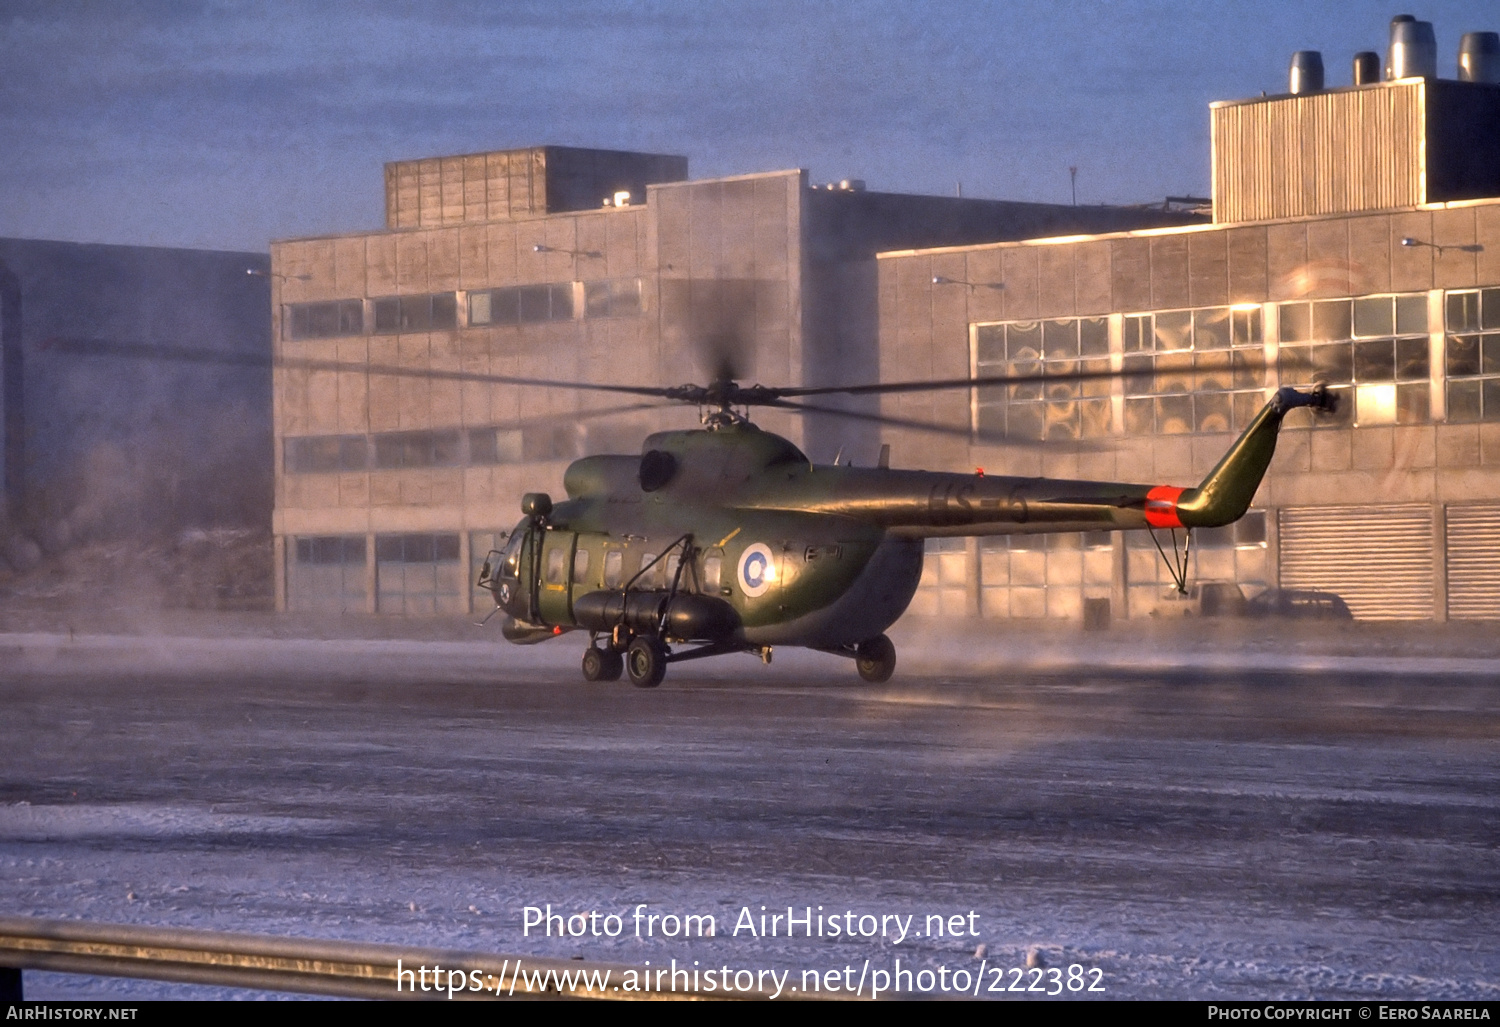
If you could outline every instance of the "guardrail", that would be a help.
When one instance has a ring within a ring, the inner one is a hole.
[[[0,968],[143,978],[194,984],[377,999],[534,999],[557,998],[614,1000],[768,999],[773,995],[765,989],[697,991],[673,990],[670,977],[657,977],[658,968],[364,943],[0,916]],[[12,984],[19,999],[19,973]],[[641,988],[642,974],[652,975]]]

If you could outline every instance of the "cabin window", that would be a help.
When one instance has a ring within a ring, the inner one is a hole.
[[[565,549],[559,546],[550,550],[547,554],[546,565],[546,580],[548,584],[561,585],[565,582],[567,555]]]
[[[574,556],[572,578],[573,583],[578,584],[585,583],[590,561],[589,551],[585,549],[578,549]]]
[[[657,554],[647,552],[641,555],[640,569],[644,571],[637,580],[636,585],[643,588],[652,587],[658,583],[661,571],[660,564],[656,567],[646,570],[656,558]]]
[[[707,594],[717,594],[721,587],[722,559],[721,555],[712,555],[705,558],[703,562],[703,570],[702,591]]]
[[[619,588],[623,583],[624,553],[620,550],[608,550],[605,555],[603,582],[604,588]]]

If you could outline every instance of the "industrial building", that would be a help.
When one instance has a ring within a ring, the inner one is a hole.
[[[692,181],[682,157],[548,146],[388,164],[385,231],[275,242],[271,250],[276,332],[276,556],[279,602],[287,609],[428,615],[469,611],[477,564],[517,517],[519,497],[526,491],[559,491],[566,464],[586,452],[635,452],[649,431],[696,425],[696,410],[659,404],[646,410],[597,393],[455,380],[462,373],[655,386],[709,381],[727,358],[741,379],[779,385],[866,382],[879,367],[875,252],[893,247],[946,245],[1190,223],[1200,217],[1157,209],[1082,207],[875,193],[855,181],[815,187],[802,169]],[[827,461],[845,444],[878,449],[878,433],[836,419],[801,419],[768,410],[756,419]],[[436,376],[381,374],[389,366]]]
[[[1482,33],[1456,81],[1436,77],[1436,52],[1403,49],[1413,21],[1393,23],[1392,67],[1382,80],[1374,53],[1355,57],[1356,85],[1324,90],[1318,55],[1296,55],[1291,93],[1212,105],[1213,224],[882,253],[879,258],[880,376],[882,380],[1099,368],[1124,373],[1113,380],[974,390],[956,397],[895,397],[884,402],[889,413],[968,424],[976,435],[969,444],[889,431],[897,462],[1074,478],[1196,485],[1278,386],[1324,382],[1343,400],[1334,418],[1297,411],[1287,420],[1273,465],[1247,518],[1230,527],[1192,534],[1191,580],[1238,584],[1246,597],[1271,587],[1335,592],[1362,619],[1500,619],[1500,83],[1500,48],[1493,33]],[[913,612],[1005,618],[1083,618],[1090,601],[1119,619],[1199,611],[1179,596],[1149,533],[1132,532],[934,541]],[[1003,435],[1001,443],[979,442],[981,431]],[[1009,443],[1047,439],[1046,448]]]
[[[514,520],[523,491],[558,491],[567,462],[587,452],[635,452],[647,432],[696,424],[694,410],[624,403],[596,392],[483,383],[472,375],[648,385],[709,381],[727,353],[740,381],[816,385],[1087,368],[1123,372],[1116,380],[890,397],[858,409],[958,427],[960,438],[761,410],[756,420],[825,462],[839,451],[867,460],[888,441],[896,466],[1195,485],[1279,384],[1328,383],[1342,398],[1336,417],[1293,415],[1252,513],[1232,527],[1194,533],[1189,561],[1193,581],[1237,584],[1246,596],[1274,586],[1337,591],[1360,618],[1500,618],[1500,313],[1500,97],[1492,34],[1481,34],[1479,55],[1454,82],[1436,76],[1436,55],[1402,41],[1384,77],[1358,54],[1354,86],[1323,89],[1320,64],[1299,53],[1289,94],[1212,105],[1212,220],[1162,209],[1078,207],[871,193],[854,181],[818,187],[800,170],[692,181],[683,157],[546,147],[399,162],[386,166],[385,230],[272,244],[276,354],[276,564],[281,608],[422,615],[474,610],[476,566]],[[1150,534],[1136,533],[933,541],[915,613],[1016,618],[1154,617],[1198,608],[1178,598]]]

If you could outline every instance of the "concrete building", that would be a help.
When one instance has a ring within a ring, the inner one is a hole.
[[[1361,619],[1500,619],[1500,152],[1500,84],[1415,77],[1212,106],[1214,224],[881,253],[879,260],[880,377],[897,379],[1098,368],[1123,372],[1118,379],[885,400],[887,412],[971,426],[972,440],[939,440],[888,430],[896,463],[985,468],[1000,473],[1189,485],[1198,483],[1276,387],[1324,381],[1342,396],[1340,412],[1330,419],[1294,412],[1251,514],[1233,527],[1193,533],[1192,579],[1236,583],[1249,595],[1272,586],[1336,591]],[[1178,600],[1150,534],[1133,532],[944,541],[932,546],[914,612],[1006,618],[1081,618],[1090,599],[1120,617],[1164,616],[1193,607]]]
[[[872,381],[878,368],[876,251],[1193,223],[1201,218],[1157,210],[1065,206],[871,193],[856,181],[815,188],[801,169],[691,182],[682,157],[544,147],[389,164],[385,231],[273,243],[273,305],[276,323],[276,559],[282,608],[427,615],[468,612],[477,564],[516,519],[522,492],[559,491],[567,462],[588,452],[636,452],[649,431],[697,425],[696,411],[657,403],[649,410],[606,394],[461,380],[476,375],[655,386],[708,381],[727,363],[739,379],[781,385]],[[839,420],[804,420],[766,410],[756,420],[828,461],[842,444],[877,448],[878,432]],[[382,374],[383,366],[431,376]]]
[[[270,450],[271,442],[267,255],[0,238],[0,402],[3,406],[3,478],[10,528],[0,535],[16,564],[35,560],[10,544],[18,531],[52,549],[83,533],[150,534],[182,527],[268,527],[271,510]],[[196,349],[260,364],[254,367],[139,359],[153,347]],[[84,344],[89,354],[59,343]]]

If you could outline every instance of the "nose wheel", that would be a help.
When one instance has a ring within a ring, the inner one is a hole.
[[[896,654],[894,645],[886,635],[882,634],[875,638],[859,644],[856,649],[856,664],[859,675],[867,682],[880,683],[888,681],[893,675],[896,663]]]

